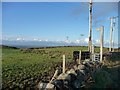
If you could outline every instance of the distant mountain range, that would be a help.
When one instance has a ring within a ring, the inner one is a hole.
[[[88,46],[88,42],[82,42],[75,40],[77,41],[50,41],[44,40],[46,41],[42,40],[41,41],[31,40],[2,40],[1,46],[2,45],[11,46],[19,48],[29,48],[44,47],[48,47],[63,46]],[[107,47],[109,46],[109,43],[104,43],[104,46]],[[98,46],[99,46],[99,43],[93,45]]]
[[[28,48],[41,47],[48,47],[61,46],[79,46],[82,44],[80,43],[71,42],[61,41],[22,41],[24,40],[20,41],[15,41],[17,40],[10,41],[6,40],[2,40],[2,45],[13,46],[13,47],[22,48]],[[82,42],[83,46],[87,46],[87,43],[83,43]]]

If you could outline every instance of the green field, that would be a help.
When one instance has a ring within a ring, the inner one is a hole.
[[[3,85],[3,89],[10,89],[8,88],[15,89],[20,88],[29,89],[30,87],[35,88],[39,81],[49,81],[54,73],[55,70],[58,65],[60,66],[62,61],[62,55],[65,54],[66,56],[66,61],[72,61],[73,56],[72,55],[73,51],[78,50],[87,50],[87,47],[65,47],[47,48],[42,48],[24,49],[16,49],[8,47],[3,47],[2,50],[2,73]],[[95,48],[95,52],[99,52],[99,48]],[[105,52],[109,49],[105,48],[104,47],[104,52]]]

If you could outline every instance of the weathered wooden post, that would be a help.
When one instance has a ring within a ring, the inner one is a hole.
[[[111,20],[110,25],[110,43],[109,50],[111,53],[112,49],[112,41],[113,29],[113,18],[110,18],[110,22]]]
[[[109,50],[110,52],[115,50],[113,48],[114,45],[113,34],[114,29],[115,31],[115,21],[117,17],[118,19],[118,16],[114,17],[111,17],[110,20],[110,43]]]
[[[94,45],[92,45],[92,61],[94,61]]]
[[[80,49],[79,55],[78,64],[80,64],[81,58],[81,51]]]
[[[65,55],[63,55],[63,73],[65,73]]]
[[[59,71],[57,70],[59,69],[57,69],[54,74],[52,78],[49,83],[53,83],[52,82],[57,76]]]
[[[104,32],[104,26],[102,26],[101,29],[100,42],[101,43],[100,48],[100,60],[102,63],[103,57],[103,44]]]
[[[94,45],[92,45],[92,54],[94,54]]]
[[[97,28],[97,30],[100,30],[100,62],[102,62],[103,56],[103,44],[104,32],[104,26],[99,27],[101,28]]]
[[[92,0],[90,0],[89,7],[89,36],[88,49],[90,52],[91,54],[92,52]]]

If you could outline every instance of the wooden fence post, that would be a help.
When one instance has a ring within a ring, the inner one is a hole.
[[[80,49],[79,55],[78,64],[80,64],[81,58],[81,51]]]
[[[63,55],[63,73],[65,73],[65,55]]]

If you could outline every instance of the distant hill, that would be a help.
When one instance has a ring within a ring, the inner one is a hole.
[[[3,45],[0,45],[0,48],[4,48],[13,49],[19,49],[16,47]]]
[[[24,48],[28,48],[32,49],[37,48],[35,49],[46,48],[50,48],[63,47],[86,47],[88,46],[83,46],[75,45],[77,46],[71,45],[67,46],[69,45],[62,45],[64,46],[59,45],[55,46],[36,46],[32,45],[34,46],[30,45],[0,45],[0,49],[1,47],[4,48],[10,48],[15,49]],[[101,48],[99,46],[95,46],[95,48]],[[106,48],[108,47],[103,47]],[[118,50],[117,48],[116,50]]]
[[[79,46],[82,44],[80,43],[72,42],[58,41],[14,41],[16,40],[10,41],[6,40],[2,40],[2,44],[4,45],[11,46],[19,48],[32,48],[36,47],[34,48],[39,47],[49,47],[62,46]],[[83,46],[87,46],[87,43],[83,43]]]
[[[38,49],[42,48],[40,49],[45,48],[51,48],[64,47],[88,47],[86,46],[35,46],[37,47],[33,46],[10,46],[4,45],[0,45],[0,48],[4,48],[13,49],[26,48],[34,49]]]

